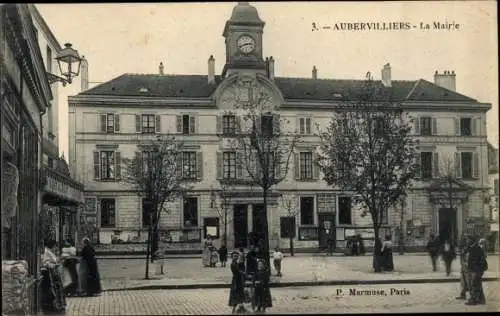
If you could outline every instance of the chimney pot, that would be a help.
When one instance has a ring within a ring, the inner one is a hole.
[[[434,77],[434,84],[454,92],[456,91],[456,75],[455,71],[450,71],[446,70],[441,74],[440,75],[438,71],[435,72]]]
[[[215,60],[212,54],[208,60],[208,83],[210,84],[215,83]]]
[[[82,92],[87,90],[88,88],[89,81],[88,76],[88,62],[85,58],[85,56],[82,56],[81,63],[80,62],[81,81],[81,90]]]
[[[313,79],[317,79],[317,76],[318,70],[314,64],[312,71],[312,77]]]
[[[267,59],[268,58],[266,58],[268,65],[268,76],[270,80],[274,80],[275,75],[274,70],[274,62],[275,62],[272,56]]]
[[[160,62],[159,67],[159,73],[160,75],[164,75],[164,66],[162,62]]]

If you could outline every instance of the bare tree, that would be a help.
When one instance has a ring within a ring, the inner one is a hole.
[[[338,186],[343,189],[354,193],[353,200],[364,208],[362,216],[370,214],[374,228],[375,237],[374,268],[376,272],[382,271],[377,257],[380,253],[379,230],[389,209],[397,205],[401,196],[405,194],[415,174],[416,168],[415,156],[416,152],[416,142],[411,136],[410,118],[404,113],[401,105],[393,100],[389,90],[374,82],[368,77],[359,91],[353,91],[353,102],[346,101],[342,109],[336,112],[325,132],[320,132],[321,144],[319,152],[319,163],[324,175],[324,179],[328,184]]]
[[[149,279],[149,262],[151,254],[155,252],[158,246],[158,230],[161,214],[166,211],[164,207],[166,202],[171,202],[183,192],[187,188],[182,185],[181,177],[179,175],[182,163],[179,161],[182,144],[173,137],[159,137],[155,139],[142,142],[138,147],[142,151],[137,151],[134,158],[124,158],[123,162],[125,166],[125,175],[122,180],[131,185],[137,192],[138,196],[144,199],[143,202],[149,216],[147,220],[148,228],[148,234],[146,254],[146,265],[145,278]]]
[[[271,188],[285,179],[288,171],[292,155],[299,136],[294,132],[287,132],[283,127],[287,125],[289,121],[280,117],[278,105],[274,102],[271,93],[259,87],[255,80],[242,80],[238,82],[239,88],[233,97],[235,111],[227,111],[227,116],[238,116],[234,138],[230,142],[230,146],[238,155],[238,162],[242,178],[250,179],[250,184],[261,188],[263,196],[263,212],[259,214],[262,230],[262,251],[268,267],[270,263],[269,254],[268,222],[267,217],[268,199]]]
[[[283,206],[287,213],[287,217],[293,217],[295,220],[299,210],[298,200],[290,196],[281,195],[280,199],[281,201],[282,206]],[[295,236],[295,226],[288,225],[287,228],[287,234],[289,237],[289,242],[290,252],[291,256],[294,256],[294,243],[293,243]]]
[[[229,221],[228,217],[230,209],[231,197],[228,193],[229,185],[225,183],[221,183],[221,187],[219,191],[211,188],[211,193],[212,197],[211,206],[217,213],[224,227],[223,239],[223,243],[227,248],[227,229]]]

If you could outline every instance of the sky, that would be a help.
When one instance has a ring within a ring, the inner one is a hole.
[[[433,82],[434,71],[455,70],[457,92],[493,105],[487,116],[488,140],[498,148],[498,74],[497,13],[495,1],[408,1],[389,2],[250,2],[257,8],[260,18],[265,21],[263,45],[264,56],[274,56],[276,76],[297,77],[311,77],[312,66],[317,66],[319,78],[362,79],[369,70],[377,80],[384,64],[391,63],[393,80],[412,80],[423,79]],[[46,4],[36,5],[61,46],[68,41],[88,60],[90,87],[110,80],[125,73],[158,73],[158,64],[163,61],[165,74],[206,74],[208,57],[214,54],[216,71],[220,75],[225,59],[225,47],[222,32],[236,2],[200,3],[164,3]],[[67,97],[80,93],[80,81],[78,77],[73,84],[59,89],[60,118],[59,149],[67,157],[68,141],[67,112]],[[323,29],[323,27],[355,22],[378,23],[409,23],[411,30],[345,30]],[[452,25],[452,29],[432,29],[435,22]],[[313,32],[313,22],[320,29]],[[421,29],[429,23],[431,29]]]

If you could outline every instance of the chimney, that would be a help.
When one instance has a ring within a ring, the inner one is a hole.
[[[382,77],[382,83],[384,86],[385,87],[391,87],[391,68],[389,63],[388,63],[383,66],[381,77]]]
[[[444,71],[441,75],[436,69],[434,76],[434,83],[439,86],[444,88],[455,92],[456,90],[456,76],[454,71]]]
[[[271,56],[268,61],[268,76],[270,80],[274,80],[275,75],[274,72],[274,60],[272,56]]]
[[[87,90],[88,88],[89,83],[88,74],[88,62],[85,58],[85,56],[82,56],[80,67],[81,77],[81,90],[82,92]]]
[[[208,61],[208,83],[211,84],[215,83],[215,60],[212,54],[209,58]]]
[[[164,66],[162,62],[160,62],[159,67],[159,73],[160,75],[164,75]]]
[[[318,70],[317,70],[316,66],[313,66],[312,73],[312,77],[313,79],[317,79],[317,74]]]

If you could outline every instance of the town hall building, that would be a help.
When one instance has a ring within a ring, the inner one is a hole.
[[[289,233],[295,238],[295,248],[322,249],[330,236],[338,249],[344,248],[346,237],[359,233],[369,246],[374,240],[370,216],[362,217],[360,207],[352,203],[352,193],[327,185],[314,161],[315,150],[319,143],[314,127],[326,128],[335,110],[352,97],[351,93],[362,86],[363,80],[320,79],[315,66],[310,78],[277,77],[274,71],[275,58],[263,56],[263,32],[265,24],[254,7],[243,1],[235,6],[222,32],[226,47],[225,65],[219,74],[215,69],[213,55],[208,58],[207,73],[198,75],[166,75],[161,64],[157,74],[124,74],[69,98],[69,162],[71,173],[84,187],[86,215],[94,218],[99,233],[95,237],[100,243],[145,241],[147,234],[147,219],[143,200],[120,180],[123,174],[122,158],[132,158],[144,140],[153,139],[158,135],[173,135],[184,143],[182,176],[194,182],[192,188],[186,195],[167,205],[168,212],[161,217],[160,228],[167,232],[173,248],[182,249],[200,249],[203,238],[209,233],[220,243],[224,230],[221,217],[214,208],[214,198],[219,200],[219,194],[213,194],[227,181],[235,178],[238,161],[232,151],[223,144],[223,134],[231,132],[232,118],[224,114],[234,106],[234,97],[241,81],[251,82],[257,93],[266,93],[279,114],[290,122],[285,128],[298,131],[304,141],[296,148],[286,180],[271,189],[268,216],[270,246],[288,247]],[[392,80],[390,64],[385,64],[382,70],[381,80],[375,83],[390,89],[394,98],[416,119],[412,134],[419,140],[420,171],[401,210],[391,210],[383,226],[384,232],[391,233],[396,244],[403,229],[407,248],[424,246],[430,232],[445,233],[455,238],[465,229],[467,218],[480,218],[488,220],[488,210],[485,202],[488,192],[486,113],[492,106],[456,92],[454,71],[436,72],[432,83],[424,79],[408,81]],[[262,209],[263,197],[258,187],[238,185],[227,188],[230,205],[228,215],[228,247],[248,246],[247,233],[258,230],[258,214]],[[450,161],[456,175],[457,207],[447,208],[438,203],[440,193],[444,192],[438,180],[441,167]],[[283,205],[284,199],[293,201],[293,211]]]

